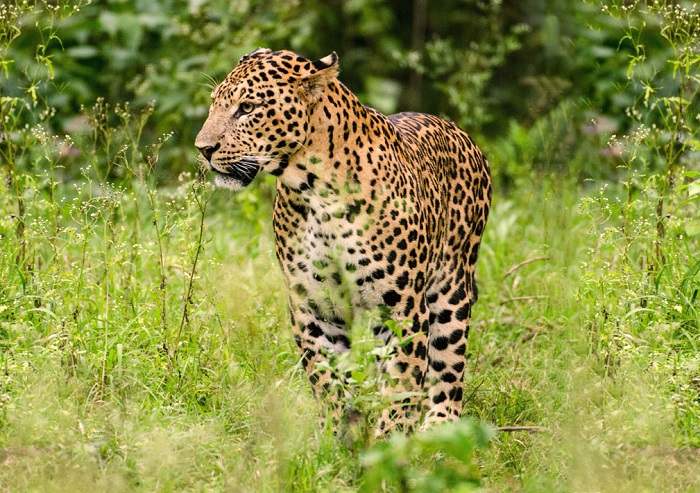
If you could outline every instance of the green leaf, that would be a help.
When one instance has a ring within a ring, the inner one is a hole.
[[[357,370],[351,372],[351,376],[357,383],[361,383],[367,378],[367,374],[361,371]]]
[[[397,342],[397,346],[402,347],[404,347],[408,345],[413,339],[419,335],[419,333],[417,333],[401,338],[399,335],[399,341]]]
[[[695,196],[700,195],[700,179],[689,184],[688,185],[688,192],[690,197],[694,197]]]
[[[690,236],[695,236],[700,235],[700,219],[696,219],[694,220],[688,221],[685,225],[685,230],[687,235]]]

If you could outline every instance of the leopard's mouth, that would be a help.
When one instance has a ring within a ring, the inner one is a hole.
[[[216,186],[232,189],[240,189],[250,184],[260,171],[260,167],[255,163],[244,160],[240,160],[232,163],[217,163],[207,162],[208,169],[214,173]]]

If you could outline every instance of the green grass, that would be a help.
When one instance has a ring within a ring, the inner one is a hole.
[[[4,75],[14,89],[0,99],[0,483],[0,492],[49,491],[165,492],[170,491],[402,491],[583,492],[700,492],[700,247],[700,183],[697,170],[697,80],[695,11],[671,8],[664,2],[641,2],[637,10],[617,2],[593,3],[611,14],[613,23],[602,29],[606,45],[634,48],[629,67],[614,68],[629,79],[628,87],[598,88],[625,103],[630,132],[611,139],[613,156],[601,158],[604,133],[572,143],[575,127],[592,116],[565,100],[551,117],[538,118],[530,130],[513,123],[510,135],[487,148],[498,185],[477,271],[480,293],[469,342],[464,422],[408,437],[398,435],[374,445],[319,429],[319,405],[312,397],[291,338],[284,283],[274,255],[271,221],[272,180],[261,178],[239,196],[216,190],[185,173],[176,184],[156,186],[168,163],[158,162],[159,153],[194,161],[194,152],[172,144],[169,134],[149,147],[153,131],[166,121],[150,122],[155,105],[133,111],[128,103],[114,107],[101,98],[75,116],[56,114],[54,97],[69,89],[52,80],[64,68],[47,47],[58,43],[59,19],[77,13],[70,2],[54,10],[25,2],[0,16]],[[355,354],[340,363],[372,377],[354,385],[364,410],[373,410],[374,357]],[[609,177],[614,183],[581,184],[551,170]],[[34,40],[16,50],[13,43],[35,22]],[[56,134],[66,118],[76,123],[69,137]],[[480,422],[492,427],[532,427],[492,434]],[[595,81],[616,80],[603,66]],[[21,69],[25,57],[36,60],[33,69]],[[173,93],[170,79],[160,108]],[[595,101],[583,105],[595,115]],[[189,73],[181,81],[202,79]]]
[[[291,342],[284,284],[274,255],[271,228],[271,181],[259,180],[257,190],[235,195],[199,186],[187,176],[179,187],[157,191],[138,181],[121,190],[89,186],[57,185],[52,198],[40,179],[25,182],[26,222],[24,255],[11,217],[2,221],[0,309],[0,464],[0,491],[358,491],[364,480],[359,451],[350,450],[330,433],[318,429],[318,411]],[[497,193],[478,268],[480,298],[473,315],[464,413],[494,426],[542,426],[546,432],[503,432],[477,453],[474,473],[486,491],[700,491],[697,469],[700,455],[697,351],[679,343],[679,330],[696,330],[688,340],[697,345],[697,324],[668,322],[668,317],[641,322],[633,315],[624,317],[625,294],[602,284],[616,279],[621,290],[623,273],[599,276],[600,263],[616,250],[602,243],[595,224],[580,210],[580,196],[593,194],[562,178],[525,178],[507,198]],[[601,293],[607,293],[604,305],[614,327],[600,321]],[[4,189],[2,206],[14,211],[16,198]],[[417,472],[430,467],[430,458],[414,459]],[[542,257],[536,261],[508,271],[525,260]]]

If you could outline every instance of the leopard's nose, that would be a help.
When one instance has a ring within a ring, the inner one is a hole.
[[[217,143],[213,146],[196,146],[199,151],[206,160],[210,162],[213,155],[221,146],[220,143]]]

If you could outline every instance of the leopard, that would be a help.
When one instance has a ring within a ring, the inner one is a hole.
[[[272,217],[276,255],[288,287],[288,304],[294,342],[311,386],[335,427],[349,411],[334,379],[344,377],[330,370],[329,359],[351,350],[351,325],[370,311],[383,314],[370,319],[377,346],[391,349],[379,364],[384,380],[379,393],[386,404],[376,417],[375,432],[379,437],[394,432],[409,432],[460,419],[463,405],[467,342],[473,306],[478,298],[475,269],[491,203],[491,175],[488,161],[471,137],[452,122],[428,114],[405,112],[387,116],[361,102],[339,79],[339,58],[336,52],[314,61],[290,51],[261,48],[242,57],[232,71],[212,90],[210,111],[194,142],[204,167],[214,175],[215,186],[237,191],[247,187],[261,171],[276,177]]]

